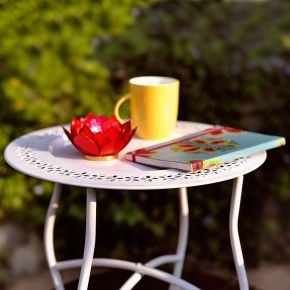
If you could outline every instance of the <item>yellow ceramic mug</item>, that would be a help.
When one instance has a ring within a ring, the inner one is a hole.
[[[130,99],[131,106],[130,109],[132,125],[137,128],[136,133],[138,137],[145,139],[159,139],[164,138],[170,135],[174,129],[177,121],[179,97],[179,81],[173,78],[157,76],[145,76],[129,79],[130,93],[120,98],[116,104],[115,109],[115,114],[118,120],[122,121],[119,114],[119,109],[122,103]]]

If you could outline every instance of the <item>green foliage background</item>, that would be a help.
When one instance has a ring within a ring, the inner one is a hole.
[[[129,77],[144,75],[163,75],[176,77],[181,80],[181,87],[179,119],[223,124],[261,132],[289,137],[290,117],[290,92],[289,88],[290,66],[290,4],[286,1],[247,2],[199,1],[92,0],[80,1],[17,0],[13,1],[0,1],[0,147],[1,153],[7,144],[16,137],[35,129],[69,122],[72,115],[82,115],[88,112],[111,114],[117,97],[126,91]],[[102,204],[98,228],[104,234],[99,246],[101,254],[107,253],[121,257],[132,256],[146,258],[156,253],[172,249],[176,242],[172,233],[177,229],[176,221],[178,203],[174,191],[153,193],[142,192],[138,195],[133,195],[128,192],[102,192],[98,195]],[[283,230],[289,227],[290,183],[289,167],[290,159],[288,146],[271,152],[263,168],[246,177],[240,223],[242,240],[248,264],[255,265],[262,259],[281,261],[290,257],[290,234]],[[201,257],[232,268],[227,229],[230,183],[189,190],[192,226],[188,254],[195,259]],[[2,153],[0,157],[0,221],[14,220],[35,228],[41,228],[53,185],[17,173],[6,165]],[[74,240],[67,245],[60,232],[74,236],[76,230],[83,231],[83,196],[75,189],[65,188],[68,193],[62,211],[61,229],[59,234],[59,249],[63,252],[81,254],[80,240]],[[79,223],[72,227],[66,226],[67,221]],[[145,247],[149,250],[140,251]]]
[[[121,6],[119,1],[83,1],[79,2],[69,1],[2,1],[0,5],[0,28],[1,34],[0,57],[0,105],[1,135],[0,148],[2,152],[9,141],[19,135],[37,128],[69,122],[72,115],[81,115],[93,110],[96,114],[104,113],[109,115],[112,111],[113,96],[113,89],[110,82],[110,74],[109,67],[103,63],[96,46],[99,41],[108,41],[112,38],[122,34],[127,27],[133,24],[134,18],[131,11],[136,6],[142,6],[144,1],[124,1]],[[34,198],[29,191],[30,186],[26,182],[25,177],[10,170],[5,164],[1,155],[1,200],[0,215],[3,219],[10,211],[17,211],[24,214],[30,202],[34,202]],[[29,180],[29,184],[37,182]]]

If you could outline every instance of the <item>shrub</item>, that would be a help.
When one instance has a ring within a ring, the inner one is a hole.
[[[114,0],[106,1],[83,1],[79,2],[69,1],[52,1],[21,0],[0,2],[0,29],[1,35],[0,58],[0,113],[1,131],[0,150],[3,151],[8,142],[17,136],[34,129],[69,122],[72,115],[82,115],[90,111],[107,114],[112,114],[113,92],[110,83],[110,71],[99,56],[97,47],[99,42],[105,42],[123,33],[126,28],[134,22],[134,16],[132,12],[136,7],[143,6],[145,2],[141,0],[125,1],[120,5],[119,1]],[[17,211],[22,215],[32,214],[27,210],[35,200],[30,191],[40,182],[26,178],[11,170],[6,166],[1,154],[0,161],[1,186],[0,205],[0,218],[4,218],[7,213]],[[50,186],[46,185],[45,189],[51,190]]]

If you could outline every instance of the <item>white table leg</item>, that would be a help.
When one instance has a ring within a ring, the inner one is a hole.
[[[243,181],[243,176],[238,176],[234,181],[233,185],[231,202],[230,209],[229,228],[230,234],[230,238],[235,265],[238,277],[239,282],[240,290],[249,290],[249,286],[246,272],[244,262],[238,231],[238,220],[240,204],[242,191]]]
[[[188,216],[189,208],[188,210],[187,188],[180,188],[179,191],[180,215],[179,220],[179,231],[177,247],[176,254],[171,256],[165,256],[158,258],[152,260],[145,264],[145,266],[154,268],[163,264],[170,263],[174,263],[173,275],[179,278],[181,277],[184,261],[187,244],[188,236],[188,229],[189,225]],[[123,285],[119,290],[130,290],[140,281],[142,277],[142,273],[134,273]],[[170,290],[177,290],[182,289],[171,284]]]
[[[54,190],[51,198],[46,217],[44,232],[44,245],[46,257],[55,288],[57,290],[64,290],[64,286],[60,272],[56,266],[57,265],[54,248],[54,227],[57,209],[58,209],[62,186],[61,184],[55,183]]]
[[[87,188],[87,194],[86,217],[86,227],[85,242],[83,258],[79,282],[77,290],[87,290],[89,282],[94,253],[95,246],[96,228],[96,194],[94,189]]]
[[[178,260],[175,264],[174,266],[173,275],[177,277],[181,277],[183,268],[186,249],[187,245],[188,237],[188,232],[189,222],[188,217],[189,211],[187,193],[187,189],[185,188],[180,188],[179,191],[180,212],[179,225],[179,232],[177,248],[176,255],[178,256]],[[180,288],[173,285],[171,285],[169,289],[172,290],[179,290]]]

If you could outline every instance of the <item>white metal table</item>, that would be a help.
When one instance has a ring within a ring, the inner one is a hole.
[[[87,290],[92,266],[97,266],[124,269],[134,272],[130,278],[126,281],[120,289],[125,290],[132,289],[145,274],[169,283],[171,289],[188,289],[193,290],[200,289],[181,278],[187,243],[189,223],[188,218],[188,204],[186,188],[220,182],[233,179],[233,184],[229,220],[230,238],[233,256],[238,277],[240,289],[245,290],[249,289],[238,231],[238,220],[243,180],[243,176],[259,167],[266,160],[266,152],[262,152],[249,157],[240,158],[217,167],[197,171],[193,173],[189,173],[172,170],[162,170],[130,162],[122,159],[110,161],[93,161],[85,160],[74,148],[65,136],[61,127],[57,126],[35,131],[19,138],[10,143],[5,150],[5,160],[14,168],[23,173],[43,180],[47,180],[56,183],[47,212],[44,233],[44,241],[46,257],[56,290],[63,290],[64,287],[60,272],[61,270],[81,267],[81,271],[77,290]],[[177,248],[174,254],[157,257],[145,264],[131,262],[122,260],[105,258],[93,258],[96,234],[96,192],[98,188],[107,189],[146,190],[177,188],[180,202],[179,230]],[[54,250],[54,225],[62,188],[62,184],[86,188],[87,195],[86,210],[86,229],[83,259],[77,259],[57,262]],[[211,125],[190,122],[178,121],[175,131],[168,140],[210,127]],[[151,141],[134,138],[121,153],[152,145],[160,141]],[[158,267],[167,263],[174,263],[174,269],[172,274],[159,270]]]

